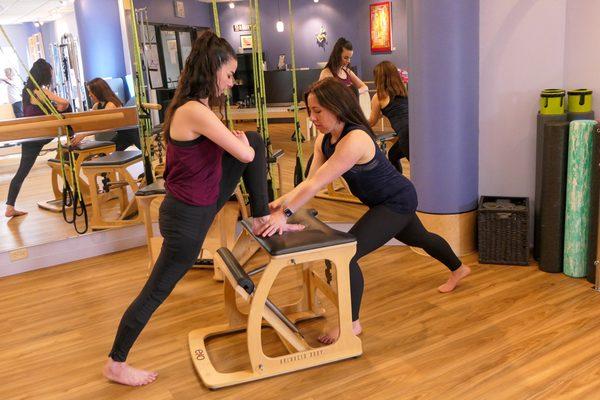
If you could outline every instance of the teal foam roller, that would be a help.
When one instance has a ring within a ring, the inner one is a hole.
[[[592,149],[594,138],[594,133],[597,122],[590,120],[579,120],[570,122],[567,173],[567,185],[565,219],[564,260],[563,270],[566,275],[577,278],[585,277],[588,253],[589,242],[588,237],[588,232],[590,228],[591,198]]]

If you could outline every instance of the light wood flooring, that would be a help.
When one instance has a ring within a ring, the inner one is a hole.
[[[358,358],[235,387],[209,391],[200,382],[191,364],[186,337],[192,329],[224,322],[221,285],[212,280],[210,270],[191,270],[154,316],[135,344],[128,360],[134,365],[159,371],[158,381],[143,388],[130,388],[107,382],[100,373],[121,315],[146,281],[146,248],[140,248],[0,279],[0,399],[142,399],[146,400],[239,399],[597,399],[600,388],[600,294],[591,290],[587,282],[538,271],[534,265],[527,267],[473,265],[473,273],[454,293],[442,295],[435,288],[446,279],[447,272],[439,263],[395,245],[377,251],[361,261],[366,283],[362,312],[364,354]],[[218,368],[228,371],[245,366],[243,334],[232,338],[219,338],[209,344]],[[300,324],[300,329],[312,342],[325,325],[323,319]],[[262,336],[269,355],[282,349],[268,329]],[[276,303],[292,294],[280,291],[274,298]],[[476,262],[475,254],[465,258],[464,262]]]

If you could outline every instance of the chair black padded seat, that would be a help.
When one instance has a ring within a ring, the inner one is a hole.
[[[86,161],[81,166],[104,166],[115,165],[113,166],[123,165],[133,161],[142,159],[142,152],[139,150],[131,150],[127,151],[116,151],[106,156],[96,158],[92,160]]]
[[[89,150],[102,147],[115,146],[114,142],[108,141],[99,141],[91,140],[89,141],[85,141],[81,142],[75,146],[71,146],[70,150],[75,151],[80,151]]]
[[[164,179],[156,179],[155,182],[140,189],[134,194],[141,197],[156,195],[166,194],[166,190],[164,184]]]
[[[357,241],[353,235],[332,229],[327,225],[315,217],[310,210],[302,209],[288,219],[288,223],[301,224],[305,226],[304,230],[297,232],[287,232],[281,235],[276,234],[268,238],[256,236],[252,233],[252,220],[248,219],[242,221],[242,225],[269,254],[273,256],[283,255],[348,243]]]

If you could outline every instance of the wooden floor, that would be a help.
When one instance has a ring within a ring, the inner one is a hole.
[[[209,391],[200,382],[191,363],[187,345],[187,334],[194,329],[224,322],[221,285],[212,280],[210,270],[192,270],[183,279],[140,336],[128,359],[135,366],[158,370],[160,376],[154,384],[140,388],[131,388],[107,382],[100,373],[122,313],[146,280],[146,249],[140,248],[0,279],[0,399],[140,399],[149,400],[232,399],[598,399],[600,387],[600,294],[591,290],[588,282],[541,272],[534,266],[525,267],[474,265],[472,274],[456,292],[444,295],[438,293],[435,288],[446,279],[447,271],[438,263],[397,245],[381,249],[365,258],[362,263],[366,284],[362,313],[364,354],[358,358],[231,388]],[[231,338],[220,338],[211,343],[219,368],[228,371],[245,365],[243,335]],[[313,339],[326,326],[323,319],[299,325],[305,336]],[[262,337],[269,354],[279,352],[281,347],[267,329]],[[291,294],[281,292],[273,299],[277,302]],[[477,258],[472,254],[463,261],[474,262]]]
[[[50,152],[38,158],[35,165],[23,185],[17,201],[17,208],[30,212],[27,216],[10,219],[4,217],[4,206],[1,210],[0,219],[0,252],[64,239],[69,237],[78,236],[72,226],[64,222],[61,214],[47,211],[37,208],[37,201],[53,199],[53,195],[50,182],[50,169],[46,164],[46,159],[54,157],[55,152]],[[296,152],[296,143],[290,140],[293,125],[286,123],[269,124],[274,149],[284,149],[284,155],[281,161],[283,170],[284,192],[291,190],[293,186],[293,174]],[[352,222],[365,212],[366,206],[315,199],[309,203],[309,207],[317,208],[321,214],[322,219],[332,222]],[[0,201],[5,201],[8,191],[8,186],[19,164],[19,151],[17,154],[0,158]],[[303,146],[305,155],[304,163],[312,152],[313,142],[306,141]],[[236,129],[251,130],[257,127],[251,123],[241,123],[236,125]]]

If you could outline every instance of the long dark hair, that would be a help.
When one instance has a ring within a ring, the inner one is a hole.
[[[174,97],[171,101],[167,110],[164,125],[165,141],[169,140],[169,131],[173,116],[176,110],[190,100],[197,100],[208,98],[209,106],[222,106],[222,96],[218,96],[217,79],[217,72],[226,62],[235,57],[235,52],[229,43],[224,39],[217,36],[212,31],[207,30],[196,39],[179,78],[179,82]]]
[[[332,77],[329,77],[312,84],[305,93],[304,98],[305,103],[308,107],[308,97],[311,93],[315,95],[320,105],[334,114],[345,124],[358,125],[364,128],[374,140],[375,136],[360,106],[358,99],[351,89],[338,80]],[[307,110],[309,115],[311,111],[309,106]]]
[[[335,77],[342,66],[342,54],[344,49],[351,51],[353,50],[352,43],[343,37],[340,37],[336,42],[332,50],[328,61],[325,67],[329,69]]]
[[[40,58],[33,63],[32,67],[29,72],[31,76],[27,79],[26,83],[22,92],[22,97],[24,104],[31,104],[30,96],[27,89],[33,92],[37,89],[31,78],[32,76],[40,87],[50,85],[52,82],[52,75],[53,69],[51,65],[44,59]]]
[[[124,105],[121,101],[113,91],[105,80],[101,78],[93,78],[87,85],[89,91],[101,102],[107,103],[111,102],[117,107],[121,107]]]
[[[391,61],[383,61],[375,66],[374,71],[374,77],[377,95],[380,100],[386,97],[389,97],[391,101],[394,97],[398,96],[407,97],[407,90],[401,79],[400,74],[396,66]]]

